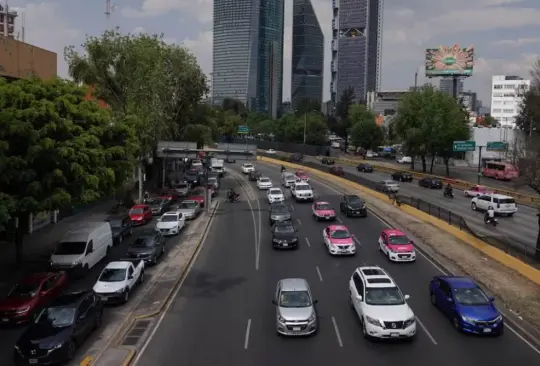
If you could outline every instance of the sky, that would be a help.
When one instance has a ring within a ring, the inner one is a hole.
[[[533,64],[540,54],[540,0],[385,0],[384,13],[382,65],[382,90],[404,90],[413,85],[415,72],[419,72],[419,85],[430,81],[423,76],[424,50],[442,45],[458,44],[463,47],[475,45],[476,57],[473,75],[465,81],[465,89],[477,92],[484,105],[489,105],[492,75],[517,75],[527,78]],[[197,57],[204,72],[210,74],[212,66],[212,0],[111,0],[113,10],[109,20],[105,14],[106,0],[45,0],[39,1],[9,0],[9,7],[18,7],[25,17],[25,41],[35,45],[58,53],[59,66],[58,71],[60,76],[67,77],[67,67],[63,58],[63,47],[70,45],[80,47],[86,36],[99,36],[104,30],[117,26],[125,33],[143,32],[163,34],[167,42],[180,44],[190,49]],[[332,18],[332,0],[311,0],[325,36],[325,65],[324,100],[329,99],[331,26]],[[284,100],[290,98],[291,70],[292,0],[285,0],[284,88],[283,92]],[[433,84],[438,85],[438,79],[432,79]]]

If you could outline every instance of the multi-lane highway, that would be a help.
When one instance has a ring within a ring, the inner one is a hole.
[[[248,201],[244,191],[239,203],[221,205],[223,218],[215,223],[192,269],[149,342],[137,359],[135,366],[175,366],[180,363],[192,366],[222,365],[247,366],[329,365],[370,364],[382,366],[429,364],[475,366],[482,364],[536,366],[540,361],[540,351],[533,349],[509,330],[500,338],[478,338],[457,333],[443,315],[431,305],[428,293],[429,279],[440,272],[422,256],[413,264],[390,264],[377,249],[377,237],[385,225],[371,214],[366,218],[347,218],[340,214],[339,221],[348,226],[360,243],[355,257],[330,257],[323,246],[321,235],[326,223],[313,221],[309,204],[297,204],[290,201],[301,244],[297,251],[277,251],[272,249],[267,205],[263,192],[258,192],[253,183],[244,183],[252,186],[258,199]],[[371,342],[364,339],[359,324],[348,303],[348,281],[354,269],[365,264],[383,266],[395,279],[404,293],[411,295],[410,304],[418,318],[418,335],[414,341],[401,343]],[[315,298],[319,301],[320,331],[313,337],[302,339],[282,338],[275,333],[275,309],[271,302],[277,281],[288,277],[303,277],[310,283]],[[337,210],[339,201],[338,193],[316,182],[311,182],[320,200],[329,201]],[[279,169],[257,162],[257,169],[279,185]]]
[[[468,225],[478,234],[492,236],[500,236],[508,238],[515,245],[526,245],[534,249],[536,242],[536,238],[538,234],[538,224],[537,209],[523,205],[519,205],[517,213],[512,217],[499,217],[499,226],[495,229],[491,226],[485,225],[483,221],[483,213],[472,211],[471,206],[471,198],[465,197],[463,191],[455,190],[455,195],[454,199],[444,198],[442,190],[437,190],[419,187],[417,179],[411,183],[399,183],[400,187],[400,193],[406,196],[418,198],[451,211],[456,214],[464,218]],[[359,172],[352,166],[343,165],[344,171],[351,174],[357,175],[372,181],[377,182],[383,180],[390,179],[389,173],[376,171],[372,173],[367,173]],[[306,161],[311,162],[317,162],[313,157],[306,157]]]

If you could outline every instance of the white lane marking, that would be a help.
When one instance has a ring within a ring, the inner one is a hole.
[[[294,205],[290,205],[291,210],[294,211],[295,211],[295,206]]]
[[[335,332],[339,346],[342,348],[343,346],[343,344],[339,329],[339,328],[335,319],[336,318],[332,316],[332,321]]]
[[[309,248],[310,246],[311,248],[311,245],[309,240],[306,236],[305,240]]]
[[[355,236],[353,236],[353,239],[358,246],[362,247],[362,245],[358,238]]]
[[[250,199],[248,199],[247,202],[250,208],[252,218],[254,227],[253,225],[255,240],[254,244],[255,246],[255,269],[257,270],[259,269],[260,255],[260,247],[259,243],[260,237],[260,225],[259,228],[259,232],[257,232],[257,220],[256,220],[254,208],[252,204]],[[260,222],[260,204],[258,196],[257,198],[256,198],[259,210],[259,224]],[[242,189],[246,190],[246,187],[242,185]]]
[[[216,216],[212,216],[208,225],[208,229],[205,234],[198,249],[195,253],[193,258],[183,277],[172,295],[169,300],[158,319],[157,323],[155,324],[154,328],[146,340],[143,346],[139,352],[138,351],[136,357],[132,364],[134,366],[139,362],[145,351],[155,335],[173,303],[174,303],[177,295],[182,287],[184,282],[188,276],[193,266],[196,262],[198,256],[202,250],[208,236],[213,221]],[[218,208],[219,208],[220,202],[218,202],[215,211],[216,213]]]
[[[247,350],[249,346],[249,342],[251,326],[251,319],[248,319],[247,325],[246,327],[245,338],[244,345],[244,349]]]
[[[434,345],[438,345],[437,341],[435,339],[432,335],[428,330],[427,328],[423,323],[417,316],[416,319],[417,323],[418,323]]]
[[[323,278],[319,267],[317,266],[316,265],[316,270],[319,278],[321,282],[323,282]]]
[[[338,217],[336,217],[336,219],[339,223],[343,224],[343,221]]]
[[[302,225],[300,219],[296,218],[298,219],[296,219],[299,225]]]

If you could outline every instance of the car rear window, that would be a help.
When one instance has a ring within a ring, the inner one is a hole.
[[[296,190],[310,190],[310,186],[308,185],[303,185],[297,184],[296,186]]]
[[[495,198],[494,201],[495,203],[506,204],[515,204],[515,200],[512,198]]]

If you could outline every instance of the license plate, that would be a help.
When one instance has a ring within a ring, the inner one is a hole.
[[[346,249],[341,249],[340,252],[345,253],[349,251]]]
[[[483,331],[485,333],[491,333],[492,329],[491,331],[491,328],[484,328]]]
[[[110,298],[103,296],[102,296],[101,299],[102,301],[106,301]]]
[[[301,331],[301,327],[293,327],[293,331]]]
[[[390,333],[390,337],[396,338],[394,337],[399,337],[399,333]]]
[[[37,364],[38,362],[38,360],[36,359],[30,359],[28,360],[29,364]]]
[[[5,323],[5,322],[9,322],[9,319],[7,318],[2,318],[1,321]]]
[[[288,247],[288,243],[282,243],[283,248],[284,247]]]

